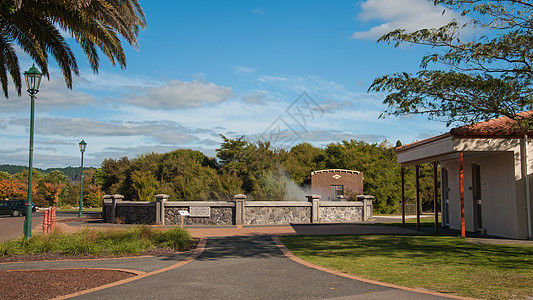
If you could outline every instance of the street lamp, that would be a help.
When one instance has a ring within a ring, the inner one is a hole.
[[[27,84],[28,92],[30,96],[31,101],[30,116],[30,132],[29,155],[29,164],[28,187],[28,195],[26,207],[26,214],[24,224],[24,234],[26,239],[31,238],[32,212],[32,203],[31,199],[32,191],[33,151],[34,129],[34,111],[35,95],[39,92],[39,87],[43,74],[33,65],[29,70],[24,73],[24,76]]]
[[[79,213],[78,217],[81,218],[83,217],[83,158],[84,152],[86,148],[87,143],[83,140],[79,143],[79,146],[81,154],[81,161],[80,176],[81,180],[80,189],[79,211]]]

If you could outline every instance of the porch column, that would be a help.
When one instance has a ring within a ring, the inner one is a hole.
[[[415,167],[416,173],[416,213],[417,223],[416,227],[417,231],[420,231],[420,196],[419,189],[420,191],[419,184],[419,169],[420,165],[416,165]]]
[[[437,166],[438,162],[434,160],[433,165],[434,185],[434,213],[435,221],[434,219],[435,224],[434,225],[435,229],[435,233],[439,233],[438,218],[438,204],[437,206],[438,198],[438,192],[437,194],[438,189],[437,170]]]
[[[405,167],[401,167],[401,202],[402,220],[402,227],[405,227],[405,183],[404,179],[405,175]]]
[[[461,216],[461,236],[464,237],[466,236],[465,229],[465,221],[464,200],[464,180],[463,159],[463,151],[459,152],[459,176],[460,192],[460,196]]]

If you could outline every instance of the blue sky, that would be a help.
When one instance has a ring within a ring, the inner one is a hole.
[[[319,146],[352,139],[378,143],[386,139],[393,144],[398,140],[408,143],[449,131],[442,122],[428,120],[423,116],[390,117],[379,119],[379,113],[387,108],[382,104],[385,94],[367,93],[367,89],[375,77],[396,72],[416,72],[422,56],[432,50],[428,48],[406,46],[395,48],[375,41],[383,34],[396,28],[412,30],[440,26],[458,16],[434,6],[425,0],[280,1],[144,1],[140,0],[147,17],[148,28],[140,33],[138,51],[126,44],[127,70],[114,67],[102,55],[100,73],[93,74],[78,46],[71,43],[78,56],[81,73],[74,81],[74,89],[67,89],[56,65],[51,64],[51,81],[43,79],[36,103],[34,167],[79,166],[80,155],[78,143],[82,138],[88,143],[83,164],[98,167],[105,158],[133,157],[148,152],[162,153],[181,148],[192,148],[213,157],[221,141],[219,133],[231,138],[245,136],[251,141],[268,140],[275,147],[286,147],[304,142]],[[29,97],[25,92],[20,98],[13,91],[10,98],[0,100],[0,163],[27,165],[29,136]],[[21,68],[27,71],[33,62],[20,51]]]

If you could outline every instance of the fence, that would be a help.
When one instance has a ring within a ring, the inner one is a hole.
[[[234,196],[234,201],[167,201],[168,195],[160,194],[155,196],[155,202],[124,201],[124,195],[106,195],[103,200],[102,213],[104,222],[115,223],[172,225],[181,223],[181,215],[188,215],[183,222],[187,225],[262,225],[300,223],[341,223],[365,221],[372,217],[372,202],[373,196],[367,195],[361,195],[357,196],[358,201],[319,201],[320,196],[316,195],[307,196],[308,201],[246,201],[246,196],[241,194]]]

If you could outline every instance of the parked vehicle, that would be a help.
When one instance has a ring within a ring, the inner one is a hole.
[[[17,217],[22,215],[26,216],[26,207],[27,201],[25,200],[3,200],[0,204],[0,215],[10,215],[14,217]],[[36,212],[36,207],[34,203],[32,201],[32,212]]]

